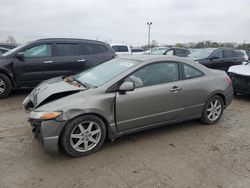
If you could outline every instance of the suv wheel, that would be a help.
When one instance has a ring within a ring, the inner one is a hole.
[[[86,156],[95,152],[103,145],[106,135],[106,128],[104,123],[99,117],[92,115],[86,115],[77,118],[67,124],[63,133],[62,132],[61,142],[62,146],[66,153],[74,157]]]
[[[4,98],[8,96],[10,94],[12,87],[11,81],[10,81],[8,77],[3,74],[0,73],[0,98]]]
[[[219,96],[215,95],[209,99],[208,100],[203,110],[202,115],[202,119],[201,117],[202,122],[203,122],[210,125],[213,124],[217,123],[221,117],[223,113],[224,108],[224,104],[222,98]]]

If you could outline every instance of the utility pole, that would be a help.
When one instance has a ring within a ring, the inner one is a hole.
[[[150,31],[152,23],[153,22],[147,22],[148,28],[149,26],[148,35],[148,48],[150,48]]]

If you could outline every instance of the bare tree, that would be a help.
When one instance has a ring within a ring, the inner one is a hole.
[[[16,44],[16,40],[15,40],[14,36],[8,36],[6,42],[6,43],[15,44]]]

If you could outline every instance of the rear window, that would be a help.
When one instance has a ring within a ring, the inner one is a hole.
[[[235,52],[238,58],[239,57],[244,57],[244,53],[241,51],[238,50],[236,51]]]
[[[108,49],[105,45],[90,43],[89,44],[88,42],[87,47],[88,54],[93,54],[104,53],[108,51]]]
[[[56,43],[57,55],[60,56],[74,56],[81,55],[80,45],[76,43],[68,44],[70,43],[58,43],[57,45]]]
[[[111,47],[113,48],[112,49],[116,52],[129,52],[128,47],[125,45],[115,45]]]
[[[204,73],[203,73],[199,70],[195,68],[192,66],[185,64],[183,64],[184,73],[184,77],[185,79],[189,79],[199,77],[204,75]]]

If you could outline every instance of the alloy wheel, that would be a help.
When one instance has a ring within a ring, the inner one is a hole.
[[[222,105],[220,101],[221,100],[216,99],[212,100],[209,104],[209,105],[207,109],[207,118],[211,121],[215,121],[220,117],[222,110]]]
[[[0,80],[0,94],[4,93],[6,86],[3,80],[1,78]]]
[[[72,131],[70,137],[70,143],[72,148],[79,152],[86,152],[91,150],[99,143],[101,136],[101,129],[99,125],[96,122],[92,121],[84,121],[77,125]]]

